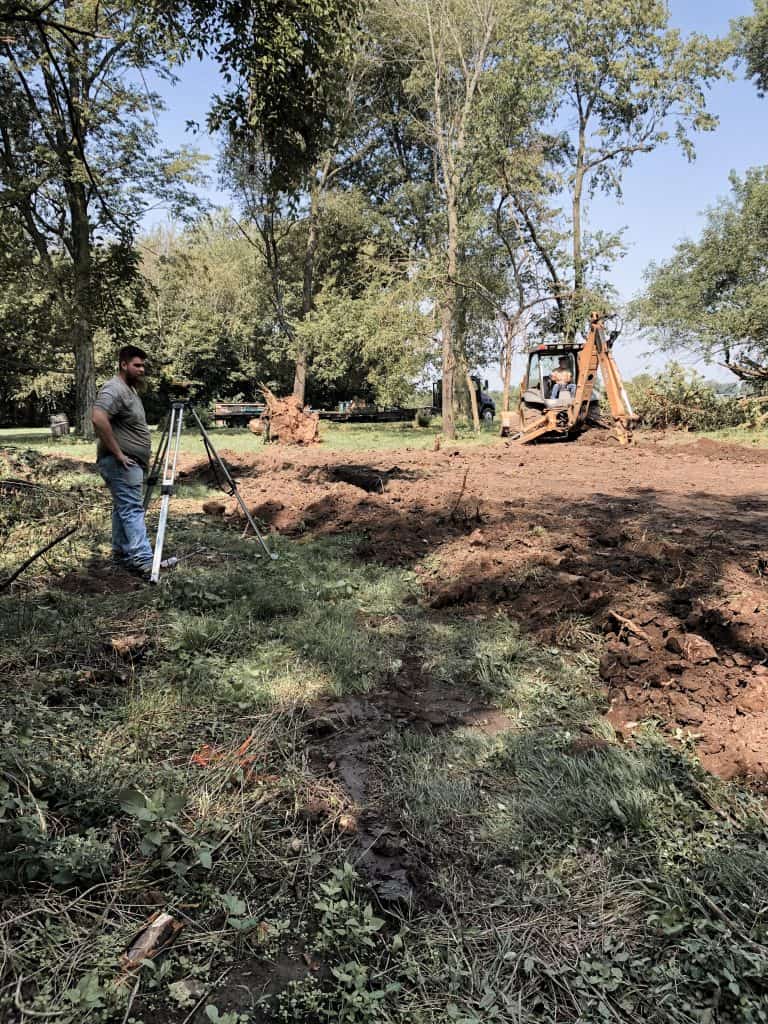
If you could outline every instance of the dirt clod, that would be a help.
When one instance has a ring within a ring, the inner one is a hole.
[[[119,656],[123,658],[135,658],[144,651],[150,639],[146,633],[135,633],[111,637],[110,644],[113,651]]]
[[[702,637],[694,634],[674,635],[669,637],[666,643],[667,649],[682,656],[686,660],[694,664],[704,664],[710,661],[717,660],[718,655],[714,646]]]

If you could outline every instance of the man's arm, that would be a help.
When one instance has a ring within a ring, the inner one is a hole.
[[[109,417],[105,410],[98,407],[92,407],[92,421],[96,434],[107,449],[124,468],[134,465],[135,461],[122,452],[113,433]]]

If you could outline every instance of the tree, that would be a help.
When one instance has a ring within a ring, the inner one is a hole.
[[[49,283],[36,260],[34,249],[10,211],[0,208],[0,336],[3,340],[0,350],[0,378],[3,382],[0,397],[0,416],[5,422],[14,423],[20,418],[33,425],[44,410],[49,412],[66,397],[71,389],[71,372],[57,364],[56,339],[60,326],[57,305]]]
[[[448,438],[455,435],[454,398],[458,366],[468,369],[465,347],[468,323],[466,268],[482,218],[477,217],[485,195],[478,178],[489,122],[513,124],[519,106],[527,108],[526,84],[535,81],[535,58],[529,41],[532,31],[531,6],[515,0],[482,0],[477,4],[459,0],[381,0],[371,18],[384,65],[401,69],[401,89],[406,101],[400,110],[406,120],[400,134],[389,138],[402,145],[404,138],[429,153],[430,161],[420,169],[430,175],[433,199],[421,206],[427,222],[421,236],[425,252],[422,273],[431,277],[439,317],[442,354],[443,432]]]
[[[686,240],[680,243],[671,259],[661,264],[652,264],[646,273],[647,286],[644,295],[633,305],[633,312],[642,326],[650,329],[659,345],[666,349],[685,349],[708,361],[719,360],[737,376],[760,390],[768,389],[768,270],[764,257],[768,247],[768,168],[750,169],[745,178],[731,177],[731,196],[723,199],[707,212],[705,226],[699,241]]]
[[[729,43],[694,34],[684,40],[678,30],[669,28],[669,8],[663,0],[582,0],[577,4],[562,4],[556,0],[539,0],[542,17],[549,30],[550,75],[558,96],[555,122],[561,126],[562,151],[557,158],[566,160],[561,182],[568,197],[571,244],[569,282],[573,296],[564,328],[571,338],[588,312],[588,278],[584,238],[585,199],[597,189],[620,196],[622,176],[638,154],[646,153],[673,138],[690,160],[693,156],[692,133],[714,129],[718,121],[706,111],[704,88],[725,73],[724,62],[729,53]]]
[[[14,211],[54,294],[66,312],[66,347],[74,356],[76,424],[82,435],[91,436],[90,409],[95,395],[94,316],[102,264],[96,253],[108,251],[111,271],[119,261],[122,268],[117,277],[129,282],[136,264],[130,243],[144,211],[153,200],[166,203],[178,213],[191,198],[186,186],[194,180],[198,157],[191,153],[156,152],[157,131],[144,114],[160,105],[159,99],[131,81],[131,75],[149,67],[165,74],[153,23],[142,18],[126,0],[105,4],[56,0],[45,5],[45,17],[18,21],[0,64],[0,174],[3,209]]]
[[[296,172],[291,179],[276,174],[282,155],[262,132],[253,137],[230,136],[222,161],[226,180],[232,188],[244,215],[258,230],[249,239],[259,250],[270,268],[272,299],[281,326],[295,358],[293,393],[303,404],[306,395],[309,353],[302,345],[295,326],[307,318],[314,308],[317,289],[317,260],[325,212],[329,199],[345,180],[352,169],[375,144],[375,124],[370,115],[367,99],[373,65],[368,39],[361,30],[352,35],[353,44],[346,56],[345,75],[338,75],[327,90],[326,104],[330,113],[330,124],[324,133],[323,148],[303,174]],[[301,303],[289,312],[286,305],[286,274],[291,274],[283,253],[298,233],[304,240],[303,252],[294,255],[301,264]]]
[[[260,382],[284,391],[294,376],[293,349],[287,344],[272,297],[271,269],[261,251],[250,240],[258,233],[254,225],[222,211],[180,231],[171,229],[157,230],[140,241],[143,273],[149,283],[149,308],[144,320],[142,345],[162,358],[157,390],[164,396],[166,380],[177,376],[191,381],[198,402],[241,396],[255,399]],[[309,399],[323,405],[354,393],[388,403],[403,399],[424,364],[428,333],[420,306],[421,294],[412,286],[387,238],[389,225],[379,223],[358,194],[338,192],[329,197],[316,256],[318,283],[316,307],[307,318],[292,321],[297,343],[311,355]],[[286,266],[295,268],[293,275],[284,277],[286,316],[302,309],[302,256],[307,225],[293,224],[284,253]]]
[[[394,227],[373,208],[359,191],[351,189],[331,191],[326,197],[316,255],[316,292],[312,309],[295,324],[299,349],[307,354],[311,371],[311,394],[323,388],[332,390],[342,383],[340,398],[356,394],[390,404],[403,401],[412,390],[413,379],[423,371],[431,344],[432,316],[425,309],[422,279],[409,273],[410,262]]]
[[[248,146],[258,138],[272,156],[271,171],[274,186],[285,189],[306,175],[336,131],[337,97],[344,85],[360,4],[357,0],[218,0],[154,0],[153,15],[176,37],[188,40],[187,50],[213,55],[227,84],[233,87],[213,99],[208,126]]]
[[[275,327],[275,317],[268,301],[269,288],[267,268],[225,211],[204,218],[180,232],[173,228],[157,229],[140,240],[142,273],[149,284],[149,305],[144,327],[143,343],[160,367],[158,384],[161,395],[166,392],[165,383],[174,378],[190,381],[196,398],[201,401],[244,395],[254,399],[259,382],[282,382],[291,370]]]
[[[754,0],[754,14],[750,17],[739,19],[734,23],[734,41],[738,52],[745,64],[748,76],[754,78],[760,95],[768,93],[768,0]]]

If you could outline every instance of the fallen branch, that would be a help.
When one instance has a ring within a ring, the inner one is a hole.
[[[64,531],[42,548],[37,551],[21,564],[21,566],[10,576],[0,583],[0,590],[6,589],[36,560],[52,548],[77,531],[78,526],[73,526]]]
[[[754,941],[739,928],[738,924],[734,921],[696,884],[692,890],[704,904],[723,921],[727,924],[734,936],[740,940],[751,949],[763,956],[765,955],[765,945]]]
[[[235,965],[229,965],[203,994],[196,1003],[184,1020],[181,1024],[189,1024],[195,1016],[197,1012],[206,1000],[209,999],[229,973],[233,970]]]
[[[23,976],[18,976],[14,998],[14,1005],[23,1016],[27,1016],[44,1019],[62,1016],[68,1012],[66,1009],[43,1011],[39,1011],[30,1009],[23,1004],[21,998],[21,992],[23,981]]]
[[[616,620],[621,626],[625,630],[652,646],[652,641],[649,635],[639,626],[631,620],[621,615],[612,609],[608,609],[607,615]]]

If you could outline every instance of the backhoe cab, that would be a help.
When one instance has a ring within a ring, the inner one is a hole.
[[[632,429],[637,419],[633,412],[612,353],[612,346],[621,331],[617,330],[606,333],[603,315],[592,313],[587,338],[583,343],[567,344],[561,341],[538,345],[529,352],[527,370],[521,384],[516,438],[523,444],[544,437],[575,437],[590,425],[605,427],[613,425],[613,435],[623,445],[632,441]],[[612,424],[600,416],[598,397],[595,393],[596,377],[599,368],[610,410]],[[556,382],[568,379],[569,374],[571,380],[566,384]]]

